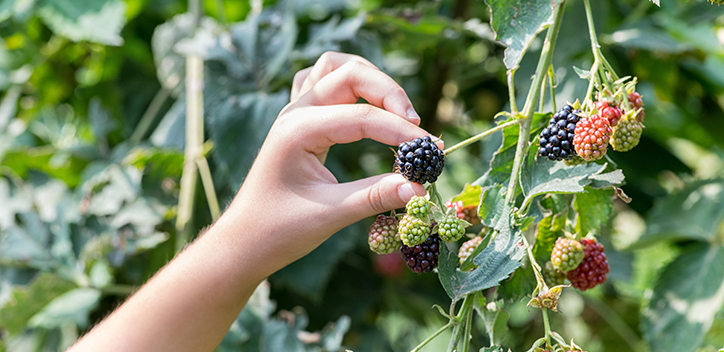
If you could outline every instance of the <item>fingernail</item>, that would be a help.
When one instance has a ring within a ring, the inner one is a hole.
[[[425,192],[423,187],[423,194],[419,194],[415,190],[412,183],[408,182],[406,182],[398,187],[398,193],[400,197],[404,202],[408,202],[413,196],[422,196],[426,193]]]
[[[407,111],[407,117],[411,122],[416,123],[420,121],[420,118],[418,114],[413,107],[410,107]]]

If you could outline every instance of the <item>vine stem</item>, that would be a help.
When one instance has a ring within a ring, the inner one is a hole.
[[[548,309],[544,308],[542,309],[541,309],[543,317],[544,324],[545,330],[545,338],[548,345],[552,345],[551,340],[551,332],[548,314]]]
[[[519,173],[522,162],[523,156],[527,154],[526,150],[530,136],[532,122],[532,118],[534,114],[534,102],[539,96],[542,83],[546,76],[552,61],[552,55],[556,42],[561,23],[565,1],[564,0],[554,8],[554,23],[549,27],[539,61],[537,66],[534,80],[531,86],[522,112],[523,120],[520,125],[520,131],[512,170],[506,198],[506,202],[510,204],[514,204],[519,177]]]
[[[454,325],[455,325],[455,321],[451,320],[447,323],[447,324],[443,326],[413,349],[411,352],[417,352],[421,349],[427,344],[446,330]]]
[[[517,120],[510,121],[497,126],[487,130],[479,134],[469,138],[451,147],[444,151],[444,154],[447,155],[459,149],[467,146],[473,143],[478,141],[483,138],[496,132],[502,130],[506,128],[520,123],[520,120],[516,119]]]

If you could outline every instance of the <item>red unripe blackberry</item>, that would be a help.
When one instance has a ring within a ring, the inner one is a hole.
[[[447,209],[454,209],[457,217],[466,221],[472,224],[480,223],[480,219],[477,213],[477,207],[473,205],[465,206],[462,201],[451,202],[453,200],[449,200],[445,205]]]
[[[398,148],[395,167],[407,180],[421,184],[427,182],[434,183],[443,170],[445,162],[444,159],[444,152],[433,142],[429,136],[424,137],[401,143]]]
[[[594,161],[602,158],[606,153],[608,144],[612,131],[608,119],[602,117],[594,114],[589,117],[583,118],[576,124],[573,142],[577,154],[586,161]]]
[[[404,263],[401,257],[398,253],[394,253],[390,254],[375,256],[373,260],[373,265],[376,273],[381,276],[392,279],[397,278],[401,275],[405,264]]]
[[[584,253],[582,245],[578,241],[560,236],[556,241],[551,254],[551,261],[554,268],[564,273],[574,269],[580,264],[583,259]]]
[[[391,253],[401,245],[401,240],[398,234],[398,222],[395,216],[391,216],[379,215],[375,221],[371,226],[368,235],[368,243],[371,250],[378,254],[387,254]]]
[[[604,246],[593,239],[585,238],[579,241],[584,247],[584,258],[580,265],[575,269],[568,272],[567,277],[572,286],[582,291],[592,288],[605,282],[609,271],[609,267],[606,256],[604,252]]]
[[[482,243],[483,237],[477,236],[463,243],[459,250],[458,256],[461,264],[467,259],[478,246]]]
[[[636,92],[631,92],[633,93],[628,94],[628,98],[630,107],[635,111],[635,110],[642,109],[637,113],[636,117],[639,122],[643,122],[645,116],[644,109],[643,110],[644,103],[642,99],[642,95]]]
[[[438,258],[440,250],[440,238],[436,233],[428,237],[423,243],[413,246],[407,246],[403,244],[401,248],[403,259],[411,270],[416,273],[431,272],[438,264]]]
[[[552,116],[547,127],[542,130],[539,139],[539,146],[538,155],[549,158],[549,160],[568,160],[572,158],[576,152],[573,145],[574,131],[581,118],[581,111],[577,109],[573,109],[572,105],[566,105]]]

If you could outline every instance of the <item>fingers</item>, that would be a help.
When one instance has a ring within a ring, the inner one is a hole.
[[[290,101],[294,101],[299,97],[302,86],[305,80],[306,80],[313,68],[314,67],[309,67],[299,71],[295,74],[291,91],[290,97]]]
[[[303,82],[303,84],[300,88],[300,95],[304,94],[322,79],[348,62],[356,62],[376,70],[380,71],[375,65],[360,56],[335,52],[325,52],[320,57],[312,68],[312,70]]]
[[[299,103],[316,106],[342,104],[355,104],[359,98],[363,98],[373,105],[384,109],[407,120],[418,126],[420,119],[404,90],[391,78],[377,69],[356,61],[348,61],[337,69],[323,77],[305,93],[299,97]],[[314,71],[307,77],[307,81],[311,80]]]
[[[426,192],[423,186],[417,183],[408,182],[401,174],[386,174],[347,183],[335,185],[335,193],[339,199],[337,204],[340,204],[340,210],[349,218],[356,218],[360,219],[395,209],[404,207],[413,196],[424,196]]]
[[[388,145],[396,146],[405,141],[430,135],[426,131],[411,123],[387,111],[368,104],[347,104],[343,105],[297,108],[294,116],[289,116],[284,119],[281,133],[288,142],[284,144],[290,148],[296,145],[303,145],[305,150],[316,155],[322,153],[328,148],[335,144],[351,143],[366,138],[375,140]]]

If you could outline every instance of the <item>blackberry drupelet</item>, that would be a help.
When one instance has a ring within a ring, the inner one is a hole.
[[[403,259],[411,270],[416,273],[431,272],[438,264],[438,258],[440,250],[440,238],[436,233],[428,237],[423,243],[413,246],[407,246],[403,244],[401,248]]]
[[[433,142],[429,136],[421,138],[417,138],[411,141],[401,143],[398,148],[396,160],[396,168],[408,181],[424,184],[425,182],[434,183],[443,170],[445,162],[444,159],[444,152]]]
[[[552,161],[559,160],[569,160],[576,155],[573,145],[573,140],[575,127],[581,118],[582,110],[574,109],[570,104],[565,106],[553,115],[549,122],[548,126],[542,130],[539,139],[539,148],[538,153],[540,156],[547,157]]]

